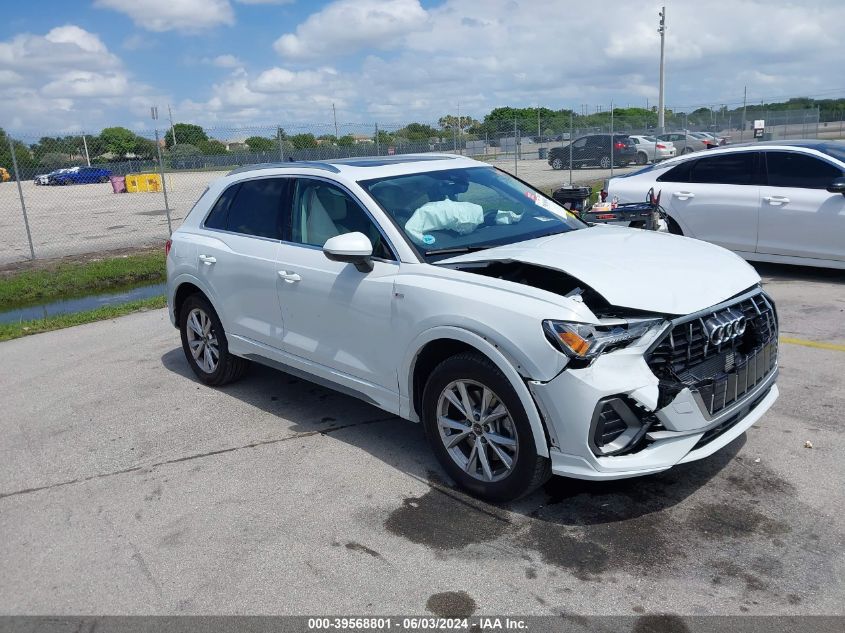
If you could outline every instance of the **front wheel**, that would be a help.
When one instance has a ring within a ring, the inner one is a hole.
[[[694,151],[693,149],[689,147],[685,147],[682,152],[684,154],[688,154],[693,152]]]
[[[186,299],[180,311],[179,317],[180,329],[183,351],[188,362],[195,374],[203,383],[213,386],[219,386],[236,380],[242,376],[248,367],[248,361],[230,354],[228,344],[222,324],[218,316],[208,300],[200,294],[194,294]]]
[[[550,461],[538,455],[529,421],[518,395],[502,372],[485,357],[477,353],[466,353],[451,357],[436,367],[429,378],[423,393],[422,418],[428,440],[441,465],[460,486],[478,497],[496,501],[508,501],[524,495],[538,487],[551,476]]]
[[[561,158],[553,158],[551,162],[551,167],[555,170],[560,170],[564,168],[564,164]]]
[[[603,169],[609,169],[611,165],[611,161],[609,156],[602,156],[599,162],[599,166]]]

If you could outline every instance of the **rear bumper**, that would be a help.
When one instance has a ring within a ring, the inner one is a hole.
[[[695,405],[692,410],[687,401],[675,400],[658,410],[658,381],[640,354],[624,353],[631,350],[599,357],[589,368],[565,371],[547,383],[529,382],[529,386],[547,425],[552,443],[550,454],[553,472],[558,475],[591,480],[608,480],[632,477],[664,471],[677,464],[702,459],[722,449],[759,420],[774,403],[779,393],[775,382],[777,371],[739,401],[716,416],[708,416]],[[638,415],[659,419],[665,427],[658,432],[647,434],[644,446],[635,452],[612,456],[598,456],[591,447],[591,421],[602,399],[622,395],[634,405]]]

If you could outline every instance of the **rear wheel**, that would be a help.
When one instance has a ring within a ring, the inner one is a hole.
[[[228,351],[228,344],[222,324],[214,309],[205,297],[200,294],[194,294],[186,299],[180,311],[179,320],[183,351],[191,368],[199,379],[207,385],[218,386],[240,379],[248,367],[248,361],[233,355]]]
[[[532,430],[522,403],[508,380],[494,364],[478,352],[455,355],[434,368],[425,388],[422,401],[422,416],[426,434],[436,456],[443,467],[460,486],[476,496],[497,501],[511,500],[528,493],[543,483],[551,476],[550,460],[537,454]]]
[[[688,154],[693,152],[694,150],[690,147],[685,147],[682,153],[684,154]]]
[[[639,165],[643,165],[647,164],[648,160],[648,156],[643,152],[638,152],[636,160],[636,164]]]
[[[603,169],[609,169],[611,165],[611,161],[609,156],[602,156],[599,162],[599,166]]]
[[[564,168],[564,163],[562,159],[558,157],[554,157],[551,162],[551,165],[554,170],[560,170]]]

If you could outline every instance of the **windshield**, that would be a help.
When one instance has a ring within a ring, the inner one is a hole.
[[[818,147],[819,150],[845,163],[845,143],[838,141],[833,141]]]
[[[416,249],[429,261],[473,250],[509,244],[586,227],[584,223],[555,202],[509,175],[492,167],[472,167],[402,175],[358,182],[391,217]]]

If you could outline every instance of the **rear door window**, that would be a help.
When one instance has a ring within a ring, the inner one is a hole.
[[[774,151],[765,152],[768,176],[768,185],[778,187],[794,187],[816,189],[826,189],[832,180],[843,175],[842,170],[827,162],[812,156],[795,152],[787,152]]]
[[[757,152],[738,152],[729,153],[698,159],[692,169],[690,182],[716,184],[748,185],[754,184]]]
[[[690,174],[693,166],[696,161],[694,160],[689,160],[681,163],[668,171],[657,178],[657,181],[662,182],[690,182]]]
[[[246,235],[280,240],[283,236],[283,204],[286,199],[286,192],[289,179],[279,178],[264,178],[244,181],[227,189],[220,197],[204,223],[207,228],[216,228]]]

